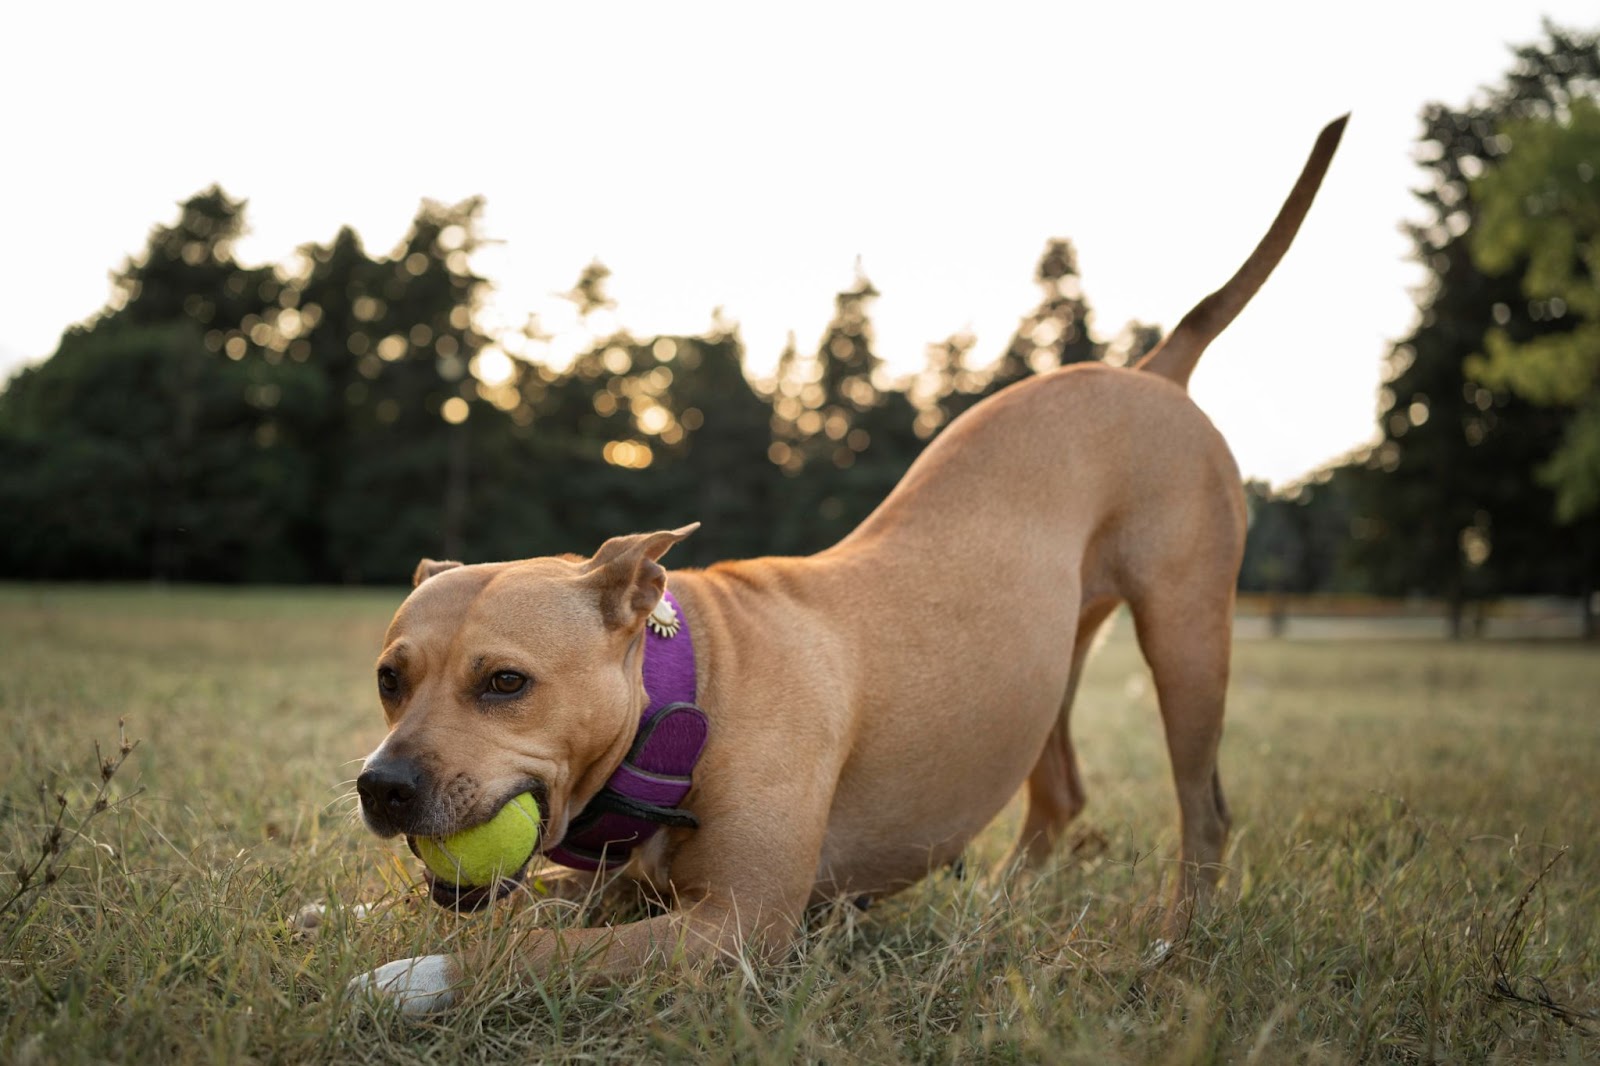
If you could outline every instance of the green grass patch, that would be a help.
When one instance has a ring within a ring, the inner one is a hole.
[[[689,973],[657,969],[610,987],[585,984],[571,971],[523,984],[497,970],[454,1012],[423,1023],[348,1015],[338,996],[348,978],[394,958],[437,951],[464,939],[510,937],[502,915],[459,920],[417,900],[411,856],[366,834],[353,816],[352,777],[383,731],[370,668],[399,592],[0,587],[0,903],[41,856],[59,812],[67,847],[0,916],[0,1062],[418,1062],[646,1060],[732,1062],[1582,1062],[1600,1054],[1600,654],[1574,645],[1248,642],[1238,645],[1222,770],[1237,823],[1223,900],[1165,957],[1154,949],[1174,838],[1174,802],[1152,689],[1126,625],[1090,664],[1075,723],[1090,801],[1069,854],[1042,877],[1011,878],[996,869],[1018,822],[1014,805],[972,846],[965,880],[944,872],[862,914],[846,906],[816,916],[800,949],[776,963]],[[316,939],[295,938],[286,923],[303,903],[324,899],[383,903],[388,919],[356,923],[336,914]],[[100,794],[99,758],[118,758],[118,719],[137,745]]]

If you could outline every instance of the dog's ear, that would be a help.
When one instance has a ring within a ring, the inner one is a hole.
[[[664,592],[666,575],[658,560],[675,544],[689,536],[700,526],[698,522],[674,530],[622,536],[608,539],[583,566],[583,573],[592,575],[600,594],[600,608],[606,624],[612,628],[629,629],[638,627],[660,600]]]
[[[424,557],[419,562],[413,574],[413,588],[417,587],[428,579],[444,571],[462,566],[461,562],[451,561],[438,561]]]

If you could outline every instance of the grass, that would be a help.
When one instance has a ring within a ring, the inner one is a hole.
[[[0,902],[17,886],[12,870],[34,862],[65,797],[64,838],[89,815],[84,835],[0,917],[0,1062],[407,1062],[669,1060],[752,1062],[1581,1062],[1600,1056],[1600,654],[1574,645],[1246,642],[1237,647],[1223,771],[1237,822],[1225,899],[1166,957],[1153,952],[1158,902],[1174,840],[1173,801],[1153,695],[1125,625],[1092,663],[1075,720],[1090,798],[1072,854],[1041,878],[1007,878],[995,869],[1018,819],[1014,807],[973,845],[964,881],[944,872],[863,914],[846,907],[817,916],[800,950],[778,963],[693,973],[651,970],[615,987],[584,986],[568,971],[521,988],[498,972],[455,1013],[424,1023],[347,1016],[337,996],[349,977],[390,959],[431,952],[457,938],[505,936],[500,917],[459,920],[413,901],[410,856],[365,834],[350,816],[349,779],[383,732],[369,668],[398,592],[303,592],[0,587]],[[285,922],[303,903],[322,898],[389,902],[396,920],[356,923],[336,917],[318,939],[295,939]],[[108,783],[107,810],[94,813],[101,757],[116,758],[120,717],[139,744]]]

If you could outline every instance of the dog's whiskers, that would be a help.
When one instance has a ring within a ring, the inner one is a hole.
[[[348,805],[346,813],[353,815],[359,811],[360,803],[358,793],[353,789],[349,789],[333,797],[320,808],[320,813],[326,813],[337,806],[342,805]]]

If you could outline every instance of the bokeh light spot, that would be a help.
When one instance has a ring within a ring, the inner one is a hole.
[[[400,360],[406,354],[408,347],[405,337],[399,334],[390,334],[382,339],[377,346],[377,355],[386,362],[392,362]]]
[[[637,418],[638,426],[643,432],[653,435],[661,433],[671,421],[670,412],[664,407],[657,405],[653,405],[644,410]]]
[[[496,347],[489,347],[482,350],[471,359],[470,368],[475,378],[488,385],[495,386],[504,384],[512,378],[514,371],[513,363],[506,353]]]
[[[653,454],[650,448],[641,442],[623,440],[608,442],[603,448],[602,453],[605,460],[609,464],[630,469],[643,469],[649,466],[653,460]]]

